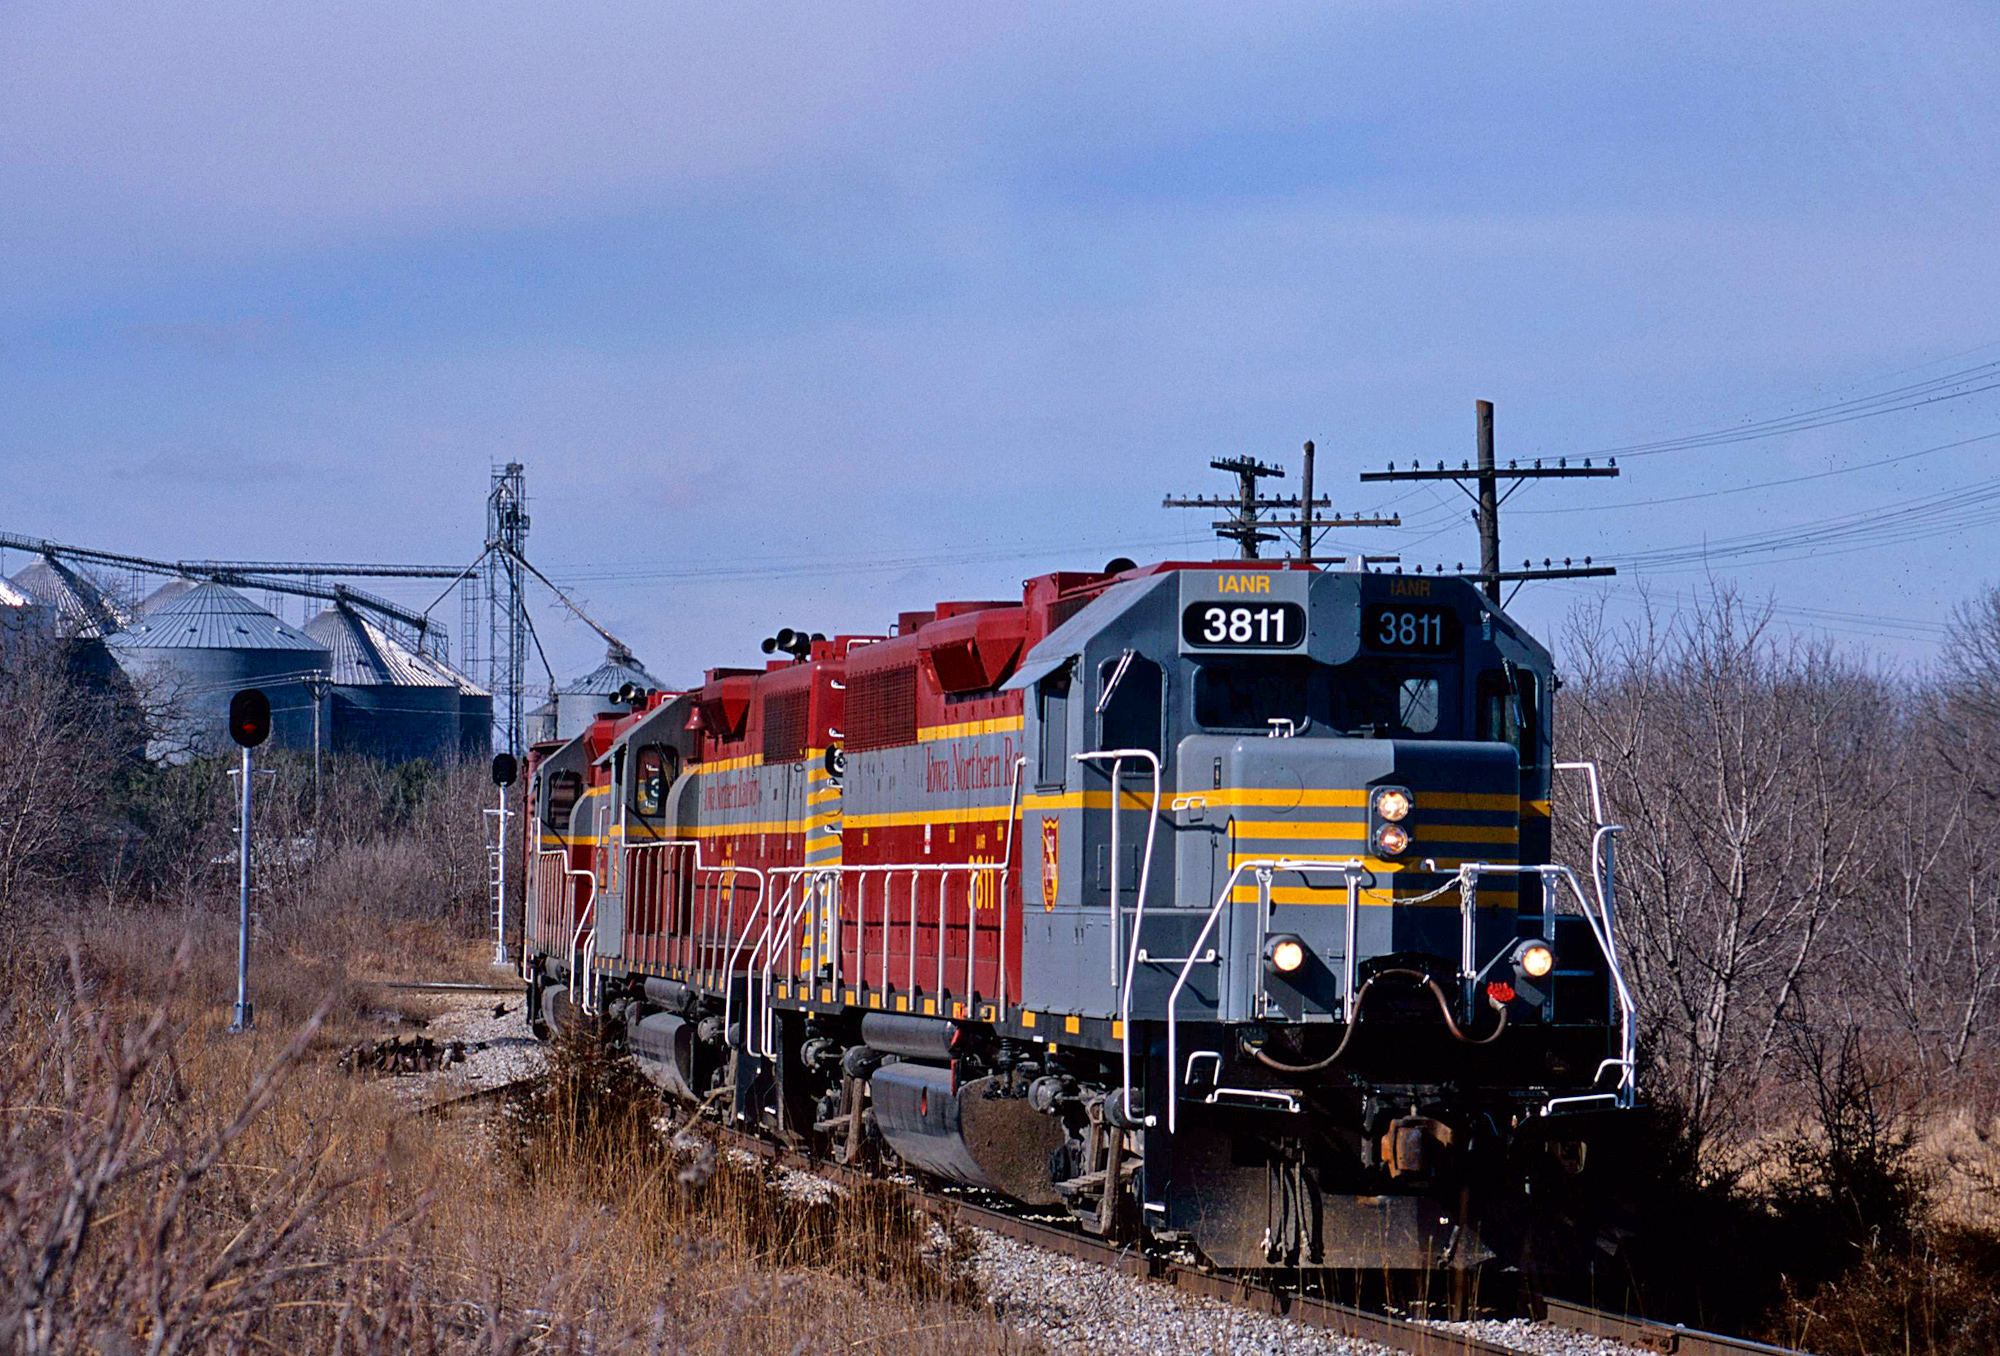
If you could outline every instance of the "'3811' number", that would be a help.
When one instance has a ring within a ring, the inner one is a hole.
[[[1436,608],[1380,606],[1367,610],[1362,619],[1362,640],[1373,649],[1441,653],[1455,649],[1458,643],[1456,619],[1451,613]]]
[[[1185,608],[1183,615],[1183,639],[1190,647],[1213,648],[1295,648],[1303,642],[1305,630],[1305,610],[1296,603],[1279,602],[1258,604],[1197,603]]]

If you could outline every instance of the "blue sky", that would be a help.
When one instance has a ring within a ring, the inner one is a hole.
[[[1977,5],[1558,5],[631,6],[206,4],[113,12],[17,2],[0,21],[0,529],[154,556],[464,561],[477,550],[489,463],[526,462],[535,521],[529,551],[670,681],[744,659],[778,625],[864,631],[939,597],[1006,596],[1028,572],[1206,551],[1204,517],[1161,510],[1163,494],[1224,489],[1207,458],[1249,452],[1292,468],[1307,437],[1342,511],[1394,505],[1410,527],[1362,539],[1431,566],[1477,553],[1452,491],[1356,484],[1360,468],[1470,455],[1474,398],[1496,401],[1501,456],[1574,455],[1772,419],[1955,374],[1910,408],[1769,437],[1626,457],[1624,479],[1524,488],[1503,517],[1506,555],[1630,558],[1613,585],[1531,585],[1515,608],[1540,627],[1600,593],[1617,614],[1718,578],[1777,601],[1785,619],[1920,665],[1949,607],[2000,577],[1982,505],[1999,521],[2000,439],[1909,455],[2000,430],[2000,196],[2000,16]],[[1755,554],[1653,555],[1964,492],[1895,540],[1840,538]],[[541,622],[559,677],[589,668],[601,647],[545,604]]]

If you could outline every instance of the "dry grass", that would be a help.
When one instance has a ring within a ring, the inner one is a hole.
[[[673,1158],[655,1125],[656,1107],[622,1097],[630,1069],[598,1052],[566,1053],[547,1092],[523,1108],[504,1150],[475,1122],[409,1118],[383,1085],[337,1074],[330,1051],[369,1016],[343,965],[301,963],[295,981],[262,997],[256,1033],[227,1034],[232,950],[199,928],[171,966],[165,920],[72,918],[89,945],[71,960],[38,950],[35,983],[16,989],[0,1055],[0,1349],[33,1352],[379,1351],[458,1352],[927,1353],[1015,1351],[1027,1345],[977,1308],[952,1233],[866,1192],[811,1207],[777,1199],[758,1171]],[[388,944],[368,964],[407,965],[416,954]]]

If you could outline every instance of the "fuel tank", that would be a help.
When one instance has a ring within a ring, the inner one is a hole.
[[[1066,1135],[1060,1119],[1034,1111],[1027,1098],[1003,1096],[1001,1078],[983,1077],[966,1081],[954,1089],[951,1069],[899,1061],[883,1065],[870,1076],[870,1087],[877,1126],[890,1147],[910,1165],[961,1184],[991,1189],[1030,1204],[1054,1205],[1063,1199],[1052,1187]]]

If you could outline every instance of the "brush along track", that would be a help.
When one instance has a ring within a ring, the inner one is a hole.
[[[1534,1296],[1535,1327],[1524,1335],[1521,1321],[1450,1324],[1413,1320],[1260,1285],[1125,1246],[1112,1245],[1066,1225],[1028,1217],[973,1200],[814,1159],[705,1116],[701,1119],[730,1145],[763,1160],[846,1187],[889,1187],[916,1209],[949,1217],[1010,1240],[1131,1277],[1163,1284],[1184,1295],[1207,1299],[1417,1356],[1547,1356],[1551,1352],[1600,1352],[1589,1339],[1667,1356],[1805,1356],[1790,1349],[1630,1317],[1564,1300]],[[538,1073],[429,1102],[411,1114],[441,1118],[475,1107],[499,1104],[545,1077]]]

